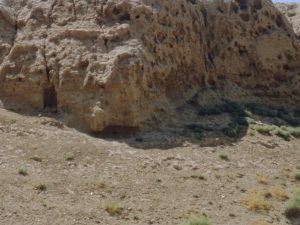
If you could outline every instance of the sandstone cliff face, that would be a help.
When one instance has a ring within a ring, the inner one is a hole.
[[[71,115],[77,126],[94,131],[99,131],[108,126],[138,126],[144,121],[159,112],[173,109],[195,96],[202,88],[221,89],[226,85],[232,93],[246,100],[251,96],[260,96],[292,98],[295,103],[300,98],[300,84],[299,65],[300,55],[299,46],[291,27],[283,17],[268,0],[237,0],[233,2],[223,3],[219,1],[204,3],[199,0],[45,0],[14,0],[9,2],[2,1],[0,5],[0,98],[5,106],[18,109],[31,108],[38,109],[51,108]]]
[[[300,37],[300,4],[286,3],[277,3],[276,6],[286,17],[289,22],[291,23],[293,28],[295,32],[298,36],[299,39]]]

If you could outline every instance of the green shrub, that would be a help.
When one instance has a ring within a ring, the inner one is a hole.
[[[105,209],[108,214],[112,216],[119,215],[121,215],[123,210],[123,208],[118,205],[119,204],[112,202],[110,202],[105,205]]]
[[[239,125],[244,126],[249,126],[250,124],[255,123],[255,119],[254,121],[252,118],[240,116],[233,116],[232,120]]]
[[[226,112],[229,113],[233,114],[235,116],[244,116],[246,115],[244,109],[244,107],[238,103],[229,101],[226,101],[223,106]]]
[[[21,168],[18,170],[18,174],[23,176],[27,176],[28,174],[27,170],[23,168]]]
[[[230,161],[229,157],[228,156],[224,154],[221,154],[219,155],[220,159],[221,159],[225,161]]]
[[[46,191],[47,187],[45,184],[39,184],[35,186],[35,189],[39,191]]]
[[[229,137],[237,137],[239,134],[239,128],[240,130],[239,124],[235,122],[230,122],[232,123],[229,123],[228,127],[227,127],[222,130],[224,134],[228,136]]]
[[[203,126],[196,124],[189,124],[191,125],[187,125],[187,129],[188,128],[192,131],[199,136],[200,134],[200,136],[204,133],[205,129]]]
[[[294,177],[295,179],[300,181],[300,171],[296,171],[294,175]]]
[[[291,11],[287,12],[287,15],[288,17],[292,17],[296,15],[297,13],[294,11]]]
[[[71,161],[75,159],[75,155],[73,153],[67,152],[69,153],[65,153],[64,156],[65,160],[67,161]]]
[[[300,189],[296,190],[294,194],[287,204],[285,211],[285,215],[289,218],[300,218]]]
[[[254,124],[253,129],[262,134],[266,135],[270,135],[272,134],[271,132],[278,127],[270,125],[255,125]]]
[[[250,117],[245,117],[246,120],[248,125],[255,124],[256,124],[256,121]]]
[[[286,126],[282,126],[281,129],[290,133],[290,135],[291,135],[295,137],[300,137],[300,127],[294,127]]]
[[[278,136],[281,137],[286,140],[289,140],[290,134],[291,133],[280,128],[278,128],[274,130],[273,133]]]

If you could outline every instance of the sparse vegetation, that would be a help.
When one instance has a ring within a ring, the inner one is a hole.
[[[112,216],[119,215],[121,215],[123,210],[123,208],[119,206],[119,204],[115,202],[109,202],[105,205],[105,209],[108,214]]]
[[[28,174],[27,170],[23,168],[21,168],[18,170],[18,174],[23,176],[27,176]]]
[[[219,158],[225,161],[230,161],[229,157],[227,157],[229,156],[225,154],[221,154],[220,153]]]
[[[267,135],[271,135],[271,132],[276,128],[275,126],[265,125],[257,125],[253,126],[253,129],[262,134]]]
[[[289,218],[300,218],[300,191],[298,188],[294,193],[294,195],[292,196],[287,204],[285,211],[286,216]]]
[[[202,217],[191,217],[186,223],[180,224],[183,225],[212,225],[212,224],[209,219],[209,218],[205,216],[200,216]]]
[[[295,127],[285,126],[281,126],[281,130],[282,129],[287,132],[291,135],[295,137],[300,137],[300,127]]]
[[[278,200],[284,201],[290,198],[288,196],[287,194],[282,188],[274,186],[275,187],[271,187],[270,190],[270,192],[271,196],[277,199]]]
[[[45,184],[41,183],[42,184],[37,184],[35,187],[36,190],[41,191],[46,191],[47,188]]]
[[[197,139],[202,139],[204,131],[206,130],[203,126],[196,124],[189,124],[191,125],[187,125],[187,128],[191,130],[195,135]]]
[[[239,124],[235,123],[236,122],[232,122],[228,124],[228,127],[227,127],[222,130],[224,134],[228,136],[229,137],[233,137],[233,138],[238,136],[240,127]]]
[[[260,133],[264,135],[276,135],[286,140],[289,140],[291,136],[298,137],[300,137],[300,127],[296,127],[282,126],[269,125],[265,124],[260,124],[262,125],[256,125],[252,126],[253,129]]]
[[[257,177],[257,182],[260,184],[267,184],[267,178],[265,176],[259,175]]]
[[[279,128],[274,129],[273,133],[278,136],[286,140],[289,140],[290,134],[290,132],[284,130],[278,127]]]
[[[288,13],[287,11],[287,16],[290,17],[296,16],[297,13],[294,11],[289,11]]]
[[[223,132],[226,136],[235,138],[239,136],[242,126],[247,126],[252,125],[253,129],[264,135],[276,135],[286,140],[289,140],[291,136],[300,137],[300,120],[299,115],[297,110],[289,111],[282,107],[280,108],[269,107],[252,103],[243,105],[235,102],[225,100],[223,104],[218,105],[208,108],[204,108],[200,110],[199,115],[218,115],[224,113],[229,113],[231,116],[231,121],[226,128],[222,129]],[[281,126],[277,124],[276,125],[262,124],[264,123],[258,124],[255,120],[255,115],[263,117],[273,118],[277,118],[283,121]],[[202,135],[204,131],[203,127],[193,125],[188,127],[194,131],[194,132]],[[290,126],[284,126],[287,122]]]
[[[294,177],[295,179],[300,181],[300,170],[299,170],[294,173]]]
[[[66,161],[73,161],[75,159],[75,155],[72,153],[68,152],[64,154],[64,157]]]
[[[245,197],[242,201],[247,208],[251,210],[260,211],[266,211],[270,209],[271,207],[270,203],[266,200],[267,197],[265,192],[263,191],[252,191],[248,193],[247,193]]]

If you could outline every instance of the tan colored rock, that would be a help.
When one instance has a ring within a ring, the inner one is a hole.
[[[221,1],[202,2],[198,0],[93,0],[89,1],[83,0],[13,0],[10,9],[16,12],[16,26],[5,20],[1,20],[0,33],[0,98],[6,107],[23,109],[28,107],[37,109],[50,108],[71,115],[74,126],[93,131],[99,131],[108,126],[121,126],[138,127],[145,121],[163,111],[170,111],[183,104],[204,89],[227,90],[221,97],[237,98],[245,101],[253,97],[281,98],[296,103],[300,100],[299,67],[300,52],[298,43],[290,25],[273,4],[266,0],[241,0],[225,3]],[[202,101],[210,102],[209,98]]]
[[[291,23],[294,30],[296,34],[300,37],[300,4],[292,3],[277,3],[276,6],[286,17],[289,22]]]

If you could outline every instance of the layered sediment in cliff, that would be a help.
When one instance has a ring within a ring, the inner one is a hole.
[[[125,126],[136,127],[159,112],[171,110],[183,104],[204,89],[217,90],[229,90],[228,96],[237,97],[243,100],[254,97],[284,98],[291,102],[300,102],[300,72],[299,68],[300,48],[294,33],[284,16],[267,0],[237,0],[232,2],[189,0],[87,0],[16,0],[7,2],[2,1],[0,5],[0,98],[5,107],[22,110],[28,108],[42,110],[46,108],[71,115],[76,126],[93,131],[99,131],[108,126]]]

